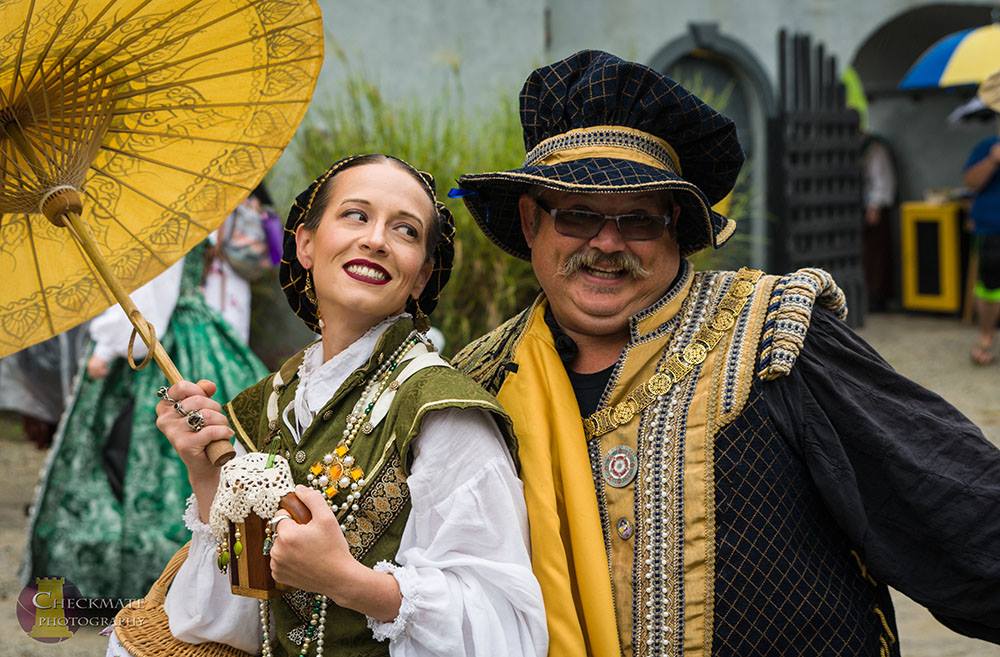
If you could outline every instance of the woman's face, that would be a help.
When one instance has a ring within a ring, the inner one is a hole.
[[[336,175],[330,186],[327,205],[317,228],[313,231],[299,225],[296,234],[298,260],[305,268],[310,269],[321,314],[327,326],[339,322],[371,326],[388,316],[403,311],[409,297],[418,297],[430,276],[432,264],[427,258],[425,245],[434,210],[432,203],[423,187],[407,172],[389,161],[351,167]]]

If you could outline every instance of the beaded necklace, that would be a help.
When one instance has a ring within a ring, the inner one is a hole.
[[[359,398],[348,417],[341,439],[336,448],[310,467],[307,479],[309,485],[321,491],[335,513],[347,514],[339,525],[344,532],[355,522],[354,514],[359,508],[357,502],[366,483],[363,469],[356,466],[354,458],[350,454],[350,448],[359,433],[370,434],[374,429],[370,419],[376,403],[385,391],[398,389],[398,381],[390,379],[411,349],[424,341],[415,329],[376,370],[368,380]],[[305,657],[315,640],[315,657],[322,657],[324,650],[324,637],[328,598],[321,594],[316,594],[313,601],[310,618],[298,657]],[[268,600],[260,600],[260,616],[262,631],[262,657],[271,657],[270,630],[270,604]],[[273,542],[271,524],[267,523],[265,531],[265,555]],[[344,502],[337,504],[334,499],[339,492],[350,488]],[[269,416],[277,405],[269,403]]]

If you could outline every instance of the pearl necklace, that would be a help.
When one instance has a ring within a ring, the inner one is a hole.
[[[359,432],[369,435],[374,429],[369,420],[376,402],[387,389],[395,390],[399,386],[396,381],[390,382],[390,378],[409,351],[423,340],[415,329],[376,370],[368,380],[359,398],[348,417],[341,440],[333,452],[325,454],[322,460],[311,466],[307,479],[309,484],[323,493],[329,506],[336,512],[348,512],[340,526],[344,533],[356,520],[354,515],[359,509],[357,502],[366,483],[363,470],[355,465],[355,458],[348,453]],[[316,594],[313,600],[310,618],[298,657],[305,657],[315,640],[315,657],[322,657],[324,650],[324,637],[328,598],[321,594]],[[270,602],[262,599],[259,604],[262,633],[262,657],[273,657],[270,641]],[[338,505],[334,500],[339,490],[351,488],[344,502]],[[268,523],[265,545],[271,544],[270,527]]]

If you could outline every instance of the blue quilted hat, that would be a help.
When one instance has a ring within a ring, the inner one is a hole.
[[[668,77],[649,68],[600,51],[587,50],[530,73],[520,94],[520,113],[526,152],[524,166],[511,171],[462,175],[456,195],[461,196],[483,232],[509,254],[530,260],[530,250],[523,237],[518,212],[518,199],[531,185],[575,193],[620,193],[670,190],[682,208],[676,235],[684,256],[710,245],[719,247],[735,232],[735,223],[710,208],[732,190],[744,159],[734,123]]]

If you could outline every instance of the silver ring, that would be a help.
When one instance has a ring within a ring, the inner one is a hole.
[[[206,422],[204,417],[200,411],[191,411],[186,416],[186,421],[191,431],[198,432],[206,426]]]
[[[272,541],[278,539],[278,526],[281,521],[287,519],[291,519],[289,515],[281,514],[283,515],[276,516],[269,521],[271,529]]]
[[[179,403],[181,402],[174,401],[173,406],[174,410],[182,416],[186,417],[192,413],[188,411]]]
[[[156,394],[159,398],[172,404],[177,404],[177,401],[172,398],[169,394],[169,389],[167,386],[163,386],[158,389]]]

